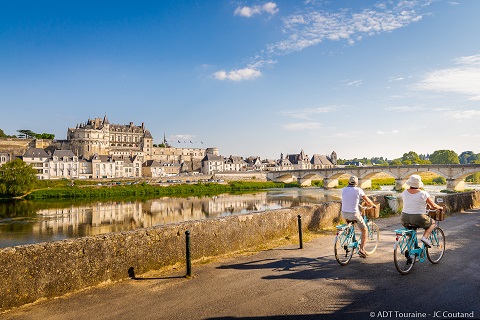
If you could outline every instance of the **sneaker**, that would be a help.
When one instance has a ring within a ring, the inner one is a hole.
[[[432,246],[431,242],[426,238],[424,237],[422,237],[421,240],[425,245],[426,246],[429,248],[433,247]]]
[[[358,250],[358,255],[362,258],[367,258],[367,254],[365,252],[359,251]]]

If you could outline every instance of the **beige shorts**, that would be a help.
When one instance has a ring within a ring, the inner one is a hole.
[[[356,221],[361,229],[366,229],[367,227],[361,214],[362,213],[358,213],[344,212],[342,210],[342,215],[345,220],[349,220]]]
[[[424,229],[428,229],[432,224],[432,218],[431,218],[426,214],[409,214],[402,212],[401,217],[401,221],[404,226],[407,224],[412,224],[417,225],[422,228]]]

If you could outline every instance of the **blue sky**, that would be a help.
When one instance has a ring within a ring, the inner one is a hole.
[[[157,144],[166,136],[173,146],[218,147],[221,155],[257,156],[276,159],[283,153],[329,154],[334,150],[341,159],[381,156],[395,159],[412,150],[423,155],[441,149],[480,152],[480,19],[480,0],[445,0],[367,1],[350,0],[262,1],[179,0],[171,1],[0,1],[0,128],[11,135],[22,129],[55,134],[57,139],[65,139],[67,129],[90,118],[108,116],[111,123],[146,125]]]

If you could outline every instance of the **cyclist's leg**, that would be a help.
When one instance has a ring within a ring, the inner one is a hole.
[[[431,225],[426,228],[425,227],[425,231],[423,235],[426,239],[428,239],[432,231],[435,229],[436,225],[435,220],[429,217]]]
[[[364,220],[361,214],[362,213],[355,213],[354,217],[357,222],[357,225],[361,232],[361,241],[359,247],[359,251],[361,255],[366,256],[365,247],[365,245],[367,241],[368,230]]]

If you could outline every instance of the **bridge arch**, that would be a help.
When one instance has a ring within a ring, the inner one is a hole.
[[[447,190],[464,190],[464,179],[470,175],[480,171],[480,164],[475,164],[457,165],[447,164],[445,165],[420,165],[398,166],[380,166],[358,167],[340,167],[317,169],[306,169],[275,171],[271,171],[267,173],[267,179],[274,181],[284,181],[289,182],[297,180],[302,186],[310,185],[312,178],[318,177],[323,180],[325,188],[332,188],[338,185],[338,179],[343,175],[356,175],[359,179],[360,186],[364,188],[371,187],[371,178],[380,173],[384,173],[391,176],[395,179],[395,189],[399,190],[406,187],[405,183],[411,174],[416,174],[424,172],[431,172],[445,178],[447,182],[446,187]]]

